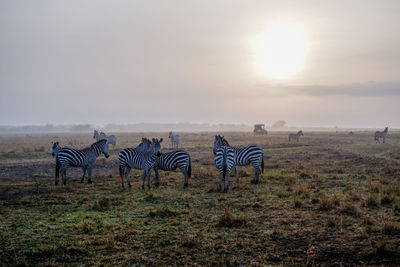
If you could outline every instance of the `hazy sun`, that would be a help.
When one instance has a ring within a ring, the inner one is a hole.
[[[262,75],[278,79],[287,78],[301,70],[305,62],[305,58],[307,51],[307,38],[304,25],[294,22],[280,22],[278,23],[272,23],[267,26],[264,32],[257,36],[254,42],[255,52],[255,58],[256,70]]]

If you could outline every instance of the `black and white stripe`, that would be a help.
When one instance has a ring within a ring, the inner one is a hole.
[[[184,187],[188,187],[188,182],[191,178],[191,159],[189,153],[185,151],[179,150],[178,151],[174,151],[167,153],[161,153],[160,157],[156,158],[156,166],[155,164],[154,169],[156,176],[156,181],[155,185],[158,186],[160,185],[159,174],[158,170],[171,171],[178,169],[180,169],[184,176]],[[142,142],[135,148],[142,151],[148,151],[151,146],[151,141],[146,138],[142,138]]]
[[[147,176],[147,185],[150,189],[150,175],[152,169],[156,163],[156,159],[160,156],[161,143],[163,139],[158,140],[153,138],[153,143],[150,150],[145,151],[141,151],[137,149],[133,149],[129,148],[122,150],[119,154],[119,167],[121,183],[122,187],[124,186],[124,178],[126,179],[128,186],[131,186],[129,179],[129,174],[132,168],[137,169],[143,170],[143,176],[142,189],[144,189],[144,183]]]
[[[264,152],[262,148],[258,146],[254,145],[250,145],[243,147],[233,147],[235,154],[235,165],[234,170],[236,178],[238,178],[238,174],[237,171],[236,166],[245,166],[250,164],[254,167],[255,173],[252,183],[259,183],[259,175],[264,172]],[[213,151],[215,155],[217,149],[222,146],[230,146],[227,140],[223,136],[217,135],[214,141],[214,149]],[[259,170],[261,166],[261,171]]]
[[[116,137],[113,135],[107,136],[104,132],[100,132],[100,133],[96,130],[94,130],[94,133],[93,138],[97,141],[105,139],[108,141],[108,144],[112,144],[114,148],[116,144]]]
[[[296,140],[296,142],[299,142],[300,136],[303,136],[304,135],[301,129],[300,131],[299,131],[295,134],[292,133],[288,135],[288,139],[290,143],[291,140]]]
[[[62,181],[65,186],[66,182],[66,169],[69,167],[82,167],[83,171],[83,175],[81,181],[82,184],[87,170],[88,172],[88,183],[92,183],[91,178],[92,172],[96,159],[103,153],[107,159],[109,157],[108,150],[108,145],[107,140],[100,140],[89,147],[81,150],[74,149],[65,147],[59,150],[56,156],[56,174],[55,183],[57,186],[59,178],[59,174],[61,173]]]
[[[235,167],[235,151],[232,147],[226,146],[221,146],[215,150],[215,155],[214,162],[216,167],[219,171],[220,175],[219,174],[220,180],[220,186],[222,186],[224,179],[224,192],[228,192],[229,182],[229,174],[233,167],[234,169]]]

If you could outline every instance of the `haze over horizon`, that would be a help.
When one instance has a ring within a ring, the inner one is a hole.
[[[103,125],[109,123],[175,123],[180,122],[203,123],[271,124],[281,118],[290,125],[316,127],[354,127],[367,128],[400,127],[400,30],[398,19],[400,8],[399,1],[326,1],[188,1],[73,1],[59,2],[39,0],[34,2],[12,1],[0,1],[0,125],[81,124]]]

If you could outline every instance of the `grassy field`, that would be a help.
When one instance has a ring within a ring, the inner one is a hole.
[[[299,143],[288,143],[286,132],[271,132],[266,138],[243,133],[225,133],[225,137],[234,145],[257,144],[265,149],[265,172],[259,185],[249,183],[254,171],[249,167],[239,167],[239,184],[232,176],[229,192],[225,194],[218,190],[218,174],[213,164],[213,133],[181,133],[182,148],[190,152],[193,164],[193,178],[188,188],[183,188],[183,175],[178,172],[161,172],[161,187],[141,190],[140,171],[133,171],[132,188],[120,188],[117,155],[122,148],[135,147],[142,137],[165,137],[163,151],[170,151],[167,133],[114,133],[117,137],[117,147],[110,147],[110,158],[99,157],[93,175],[93,184],[80,183],[81,169],[69,169],[67,173],[69,178],[66,186],[54,186],[54,160],[51,156],[50,141],[59,141],[62,146],[82,148],[94,142],[90,134],[26,135],[0,135],[0,266],[115,265],[260,265],[270,264],[275,265],[400,265],[400,132],[390,132],[386,144],[374,144],[372,132],[354,132],[353,136],[345,132],[306,132]]]

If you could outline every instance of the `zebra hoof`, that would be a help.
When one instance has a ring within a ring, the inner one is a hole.
[[[83,179],[79,182],[84,183],[84,180]]]
[[[143,184],[141,188],[142,188],[143,191],[145,188]]]
[[[121,187],[124,188],[124,184],[122,182]]]
[[[131,184],[128,184],[129,188],[131,188]]]
[[[154,185],[157,187],[161,186],[160,185],[159,181],[158,183],[157,181]]]
[[[150,185],[147,185],[148,189],[150,189]]]
[[[90,180],[88,180],[88,184],[92,184],[92,181]]]
[[[55,181],[55,185],[57,186],[58,185],[58,181]]]
[[[183,185],[184,188],[188,187],[188,183],[184,183],[184,187]]]
[[[228,188],[224,188],[224,193],[227,193],[228,192]]]
[[[251,184],[255,184],[255,180],[251,180]]]
[[[63,185],[66,185],[66,181],[65,182],[64,180]]]

